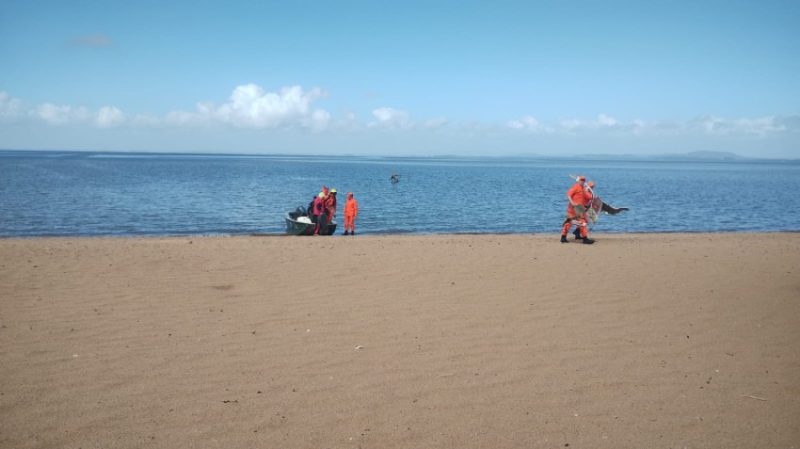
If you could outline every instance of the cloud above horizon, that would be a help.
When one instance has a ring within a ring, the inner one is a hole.
[[[28,115],[38,119],[50,125],[59,125],[88,124],[100,128],[110,128],[122,125],[126,121],[126,117],[120,109],[112,106],[104,106],[94,113],[84,107],[74,107],[67,105],[57,105],[50,103],[45,103],[31,110]]]
[[[331,117],[324,109],[312,109],[312,103],[326,95],[322,89],[316,88],[306,91],[300,86],[283,87],[279,92],[268,92],[256,84],[238,85],[229,97],[229,101],[219,106],[209,103],[198,103],[195,112],[175,111],[168,113],[165,120],[168,124],[181,125],[192,125],[218,122],[242,128],[254,128],[269,129],[283,127],[296,127],[307,128],[317,132],[326,129]]]
[[[105,106],[99,110],[95,118],[95,125],[101,128],[111,128],[122,124],[127,119],[120,109],[110,106]]]
[[[407,112],[389,107],[380,107],[372,111],[372,115],[375,119],[375,121],[369,123],[368,126],[373,127],[396,128],[408,128],[412,126],[412,122],[410,116]]]
[[[608,133],[625,134],[636,136],[649,135],[675,135],[679,134],[694,135],[700,134],[712,136],[744,135],[761,137],[788,132],[800,132],[800,116],[771,116],[751,118],[727,118],[709,115],[695,118],[683,122],[675,121],[645,121],[637,118],[626,123],[605,114],[600,114],[594,119],[569,118],[546,124],[531,116],[527,116],[507,122],[506,127],[512,130],[533,134],[564,135]]]
[[[198,103],[194,111],[184,111],[178,110],[167,113],[163,118],[146,115],[129,116],[116,106],[106,105],[93,112],[83,106],[59,105],[47,102],[34,107],[26,107],[22,100],[12,97],[7,93],[0,90],[0,119],[5,121],[22,119],[26,117],[41,121],[49,125],[91,125],[101,128],[107,128],[126,125],[133,126],[192,126],[216,124],[224,124],[239,128],[271,129],[285,127],[297,127],[319,132],[326,129],[331,120],[331,114],[323,109],[312,108],[312,103],[326,94],[322,89],[316,88],[306,91],[300,86],[283,87],[279,92],[268,92],[256,84],[239,85],[234,89],[227,102],[217,106],[212,103],[204,102]]]
[[[7,92],[0,91],[0,119],[10,119],[18,117],[23,114],[23,104],[21,100],[11,97]]]
[[[351,110],[336,119],[325,109],[315,107],[315,102],[327,96],[322,88],[304,89],[297,85],[270,92],[253,83],[235,87],[226,102],[218,105],[208,102],[199,102],[193,111],[174,110],[161,117],[139,114],[127,114],[118,106],[106,105],[93,111],[83,106],[61,105],[47,102],[31,107],[6,92],[0,91],[0,121],[32,120],[53,126],[84,125],[98,128],[131,127],[168,127],[175,128],[220,125],[238,128],[269,130],[276,129],[299,129],[316,133],[334,131],[349,133],[367,130],[380,131],[432,132],[443,128],[474,133],[478,130],[524,135],[559,136],[595,136],[603,134],[619,136],[708,136],[712,137],[743,136],[762,138],[789,133],[800,133],[800,115],[728,118],[710,115],[701,116],[683,121],[647,121],[640,119],[624,121],[603,113],[593,118],[566,118],[549,122],[544,122],[530,115],[507,121],[503,126],[477,122],[453,123],[443,116],[424,120],[414,120],[409,112],[388,106],[382,106],[372,110],[370,120],[362,123]]]

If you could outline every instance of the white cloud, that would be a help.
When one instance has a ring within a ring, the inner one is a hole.
[[[383,107],[372,110],[372,113],[377,122],[371,122],[369,126],[379,126],[393,128],[408,128],[412,126],[409,114],[407,112],[389,107]]]
[[[630,125],[631,131],[634,135],[639,135],[643,134],[646,130],[647,126],[646,122],[640,119],[636,119],[632,121]]]
[[[248,84],[236,87],[230,98],[230,101],[213,111],[214,116],[224,122],[243,127],[272,128],[284,125],[303,123],[305,119],[311,118],[312,123],[318,123],[326,113],[325,111],[314,111],[316,117],[310,117],[310,103],[323,96],[323,90],[316,88],[306,92],[300,86],[284,87],[279,93],[265,92],[260,86],[253,84]]]
[[[331,115],[325,110],[317,109],[311,114],[310,119],[307,126],[316,132],[320,132],[326,129],[331,119]]]
[[[724,126],[724,121],[720,118],[712,116],[705,116],[696,119],[688,123],[689,128],[693,128],[708,134],[721,133]]]
[[[601,133],[629,134],[638,136],[647,135],[698,135],[727,136],[731,135],[765,137],[782,133],[800,131],[800,116],[778,117],[774,116],[750,118],[725,118],[714,116],[704,116],[683,122],[677,121],[654,121],[648,122],[638,118],[626,123],[605,114],[600,114],[594,119],[569,118],[560,120],[553,124],[543,123],[531,116],[509,121],[506,125],[510,129],[538,133],[546,133],[566,135],[594,134]]]
[[[736,127],[748,134],[763,135],[778,132],[782,132],[787,130],[786,126],[774,117],[764,117],[760,118],[748,119],[747,118],[735,120]]]
[[[89,124],[102,128],[116,127],[127,124],[133,126],[193,126],[217,123],[229,124],[236,127],[255,128],[302,127],[317,132],[325,130],[331,122],[331,114],[323,109],[313,107],[313,102],[325,95],[322,89],[316,88],[306,91],[300,86],[285,87],[278,92],[268,92],[254,84],[236,86],[231,95],[229,101],[219,106],[209,103],[198,103],[194,111],[173,111],[160,118],[149,115],[128,116],[117,106],[105,106],[93,112],[86,108],[67,105],[59,105],[47,102],[32,108],[25,109],[21,101],[12,97],[5,92],[0,92],[0,119],[28,116],[52,125]]]
[[[615,126],[619,123],[618,122],[615,118],[608,116],[604,114],[600,114],[598,117],[596,122],[598,126],[607,127],[611,127]]]
[[[507,127],[517,130],[522,130],[535,133],[549,132],[549,128],[540,123],[535,117],[530,116],[526,116],[519,119],[510,121],[507,123]]]
[[[97,114],[94,122],[96,126],[103,128],[108,128],[120,125],[125,121],[125,116],[120,109],[112,106],[105,106],[100,109]]]
[[[19,117],[23,115],[23,105],[21,100],[13,98],[4,91],[0,91],[0,119],[9,119]]]
[[[567,132],[572,132],[573,130],[577,130],[581,128],[585,128],[585,122],[578,119],[572,118],[570,119],[564,119],[559,122],[558,125],[561,130]]]
[[[256,84],[237,85],[227,102],[217,107],[210,103],[198,103],[194,112],[174,111],[167,114],[164,121],[173,125],[198,125],[216,122],[244,128],[272,128],[298,126],[318,131],[325,129],[330,121],[330,114],[322,109],[311,109],[312,103],[326,94],[322,89],[316,88],[306,91],[300,86],[285,87],[278,92],[268,92]]]
[[[206,102],[197,104],[193,111],[176,110],[162,116],[143,114],[127,114],[119,107],[110,105],[91,110],[81,106],[63,105],[47,102],[32,107],[0,90],[0,121],[22,120],[37,121],[50,125],[81,125],[101,128],[124,127],[182,127],[224,125],[239,128],[273,129],[280,128],[298,128],[316,132],[334,129],[342,132],[363,130],[369,128],[374,130],[431,131],[450,126],[448,119],[440,117],[417,121],[406,111],[386,106],[373,109],[369,119],[360,121],[353,111],[345,111],[335,119],[328,111],[314,106],[316,101],[324,97],[326,92],[318,88],[306,90],[299,86],[286,87],[271,93],[254,83],[236,86],[226,102],[220,105]],[[505,132],[545,135],[549,138],[611,135],[616,136],[659,137],[765,138],[800,133],[800,115],[728,118],[708,115],[688,120],[661,121],[636,119],[624,121],[602,113],[593,118],[568,118],[547,122],[530,115],[507,121],[504,125]],[[451,125],[464,135],[479,134],[496,135],[498,128],[493,124],[475,121]]]
[[[619,125],[618,120],[605,114],[599,114],[596,119],[585,120],[581,119],[573,118],[562,120],[559,124],[562,129],[568,132],[580,132],[615,127]]]
[[[711,135],[746,135],[760,137],[796,130],[791,127],[792,121],[797,116],[783,117],[770,116],[751,118],[742,118],[728,119],[711,115],[703,116],[688,122],[686,128],[691,131]]]
[[[45,103],[38,106],[34,109],[28,112],[29,115],[52,125],[61,125],[90,124],[102,128],[107,128],[122,125],[125,121],[125,115],[119,108],[112,106],[104,106],[94,113],[84,107],[75,107],[67,105],[57,105],[50,103]]]
[[[84,122],[88,121],[91,115],[87,109],[83,107],[74,107],[67,105],[56,105],[49,103],[44,103],[31,112],[32,115],[50,124],[61,125]]]

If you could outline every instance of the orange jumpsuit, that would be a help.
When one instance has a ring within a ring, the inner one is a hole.
[[[346,201],[344,209],[344,220],[345,232],[349,231],[354,233],[355,227],[355,219],[358,213],[358,205],[357,201],[353,198],[353,194],[350,192],[348,192]]]
[[[588,237],[588,230],[586,214],[585,211],[579,215],[571,203],[568,203],[567,212],[567,216],[562,226],[562,236],[566,236],[574,223],[580,230],[581,237],[585,238]],[[576,183],[568,190],[567,195],[574,203],[586,206],[586,204],[591,202],[592,195],[580,182]]]

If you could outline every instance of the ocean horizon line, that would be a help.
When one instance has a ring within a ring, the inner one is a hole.
[[[373,160],[514,160],[567,161],[586,161],[590,162],[603,161],[634,162],[716,162],[773,163],[781,162],[800,163],[800,158],[777,158],[744,156],[731,152],[709,151],[701,151],[649,154],[614,154],[610,153],[553,155],[534,153],[465,155],[451,154],[366,154],[344,153],[327,154],[313,153],[290,153],[280,152],[268,153],[246,152],[218,152],[114,150],[54,149],[28,149],[0,148],[0,155],[66,154],[73,155],[98,155],[126,157],[151,157],[155,156],[184,157],[277,158],[345,158]]]

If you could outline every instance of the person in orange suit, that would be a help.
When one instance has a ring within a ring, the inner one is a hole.
[[[344,208],[344,220],[345,230],[344,235],[355,235],[355,219],[358,214],[358,204],[354,197],[352,192],[348,192],[346,198],[346,202]]]
[[[595,181],[587,181],[584,187],[584,208],[585,206],[584,222],[587,223],[586,229],[588,234],[589,211],[592,206],[592,204],[594,197],[594,192],[593,190],[595,185]],[[576,225],[576,229],[573,232],[576,240],[582,240],[586,238],[582,233],[582,227]]]
[[[567,235],[573,224],[579,228],[583,243],[588,244],[594,243],[594,241],[588,237],[588,230],[586,212],[587,196],[588,194],[588,201],[591,202],[591,190],[585,186],[586,179],[585,176],[579,176],[576,180],[576,182],[567,192],[566,196],[568,200],[567,215],[562,226],[561,239],[561,243],[568,243]]]

